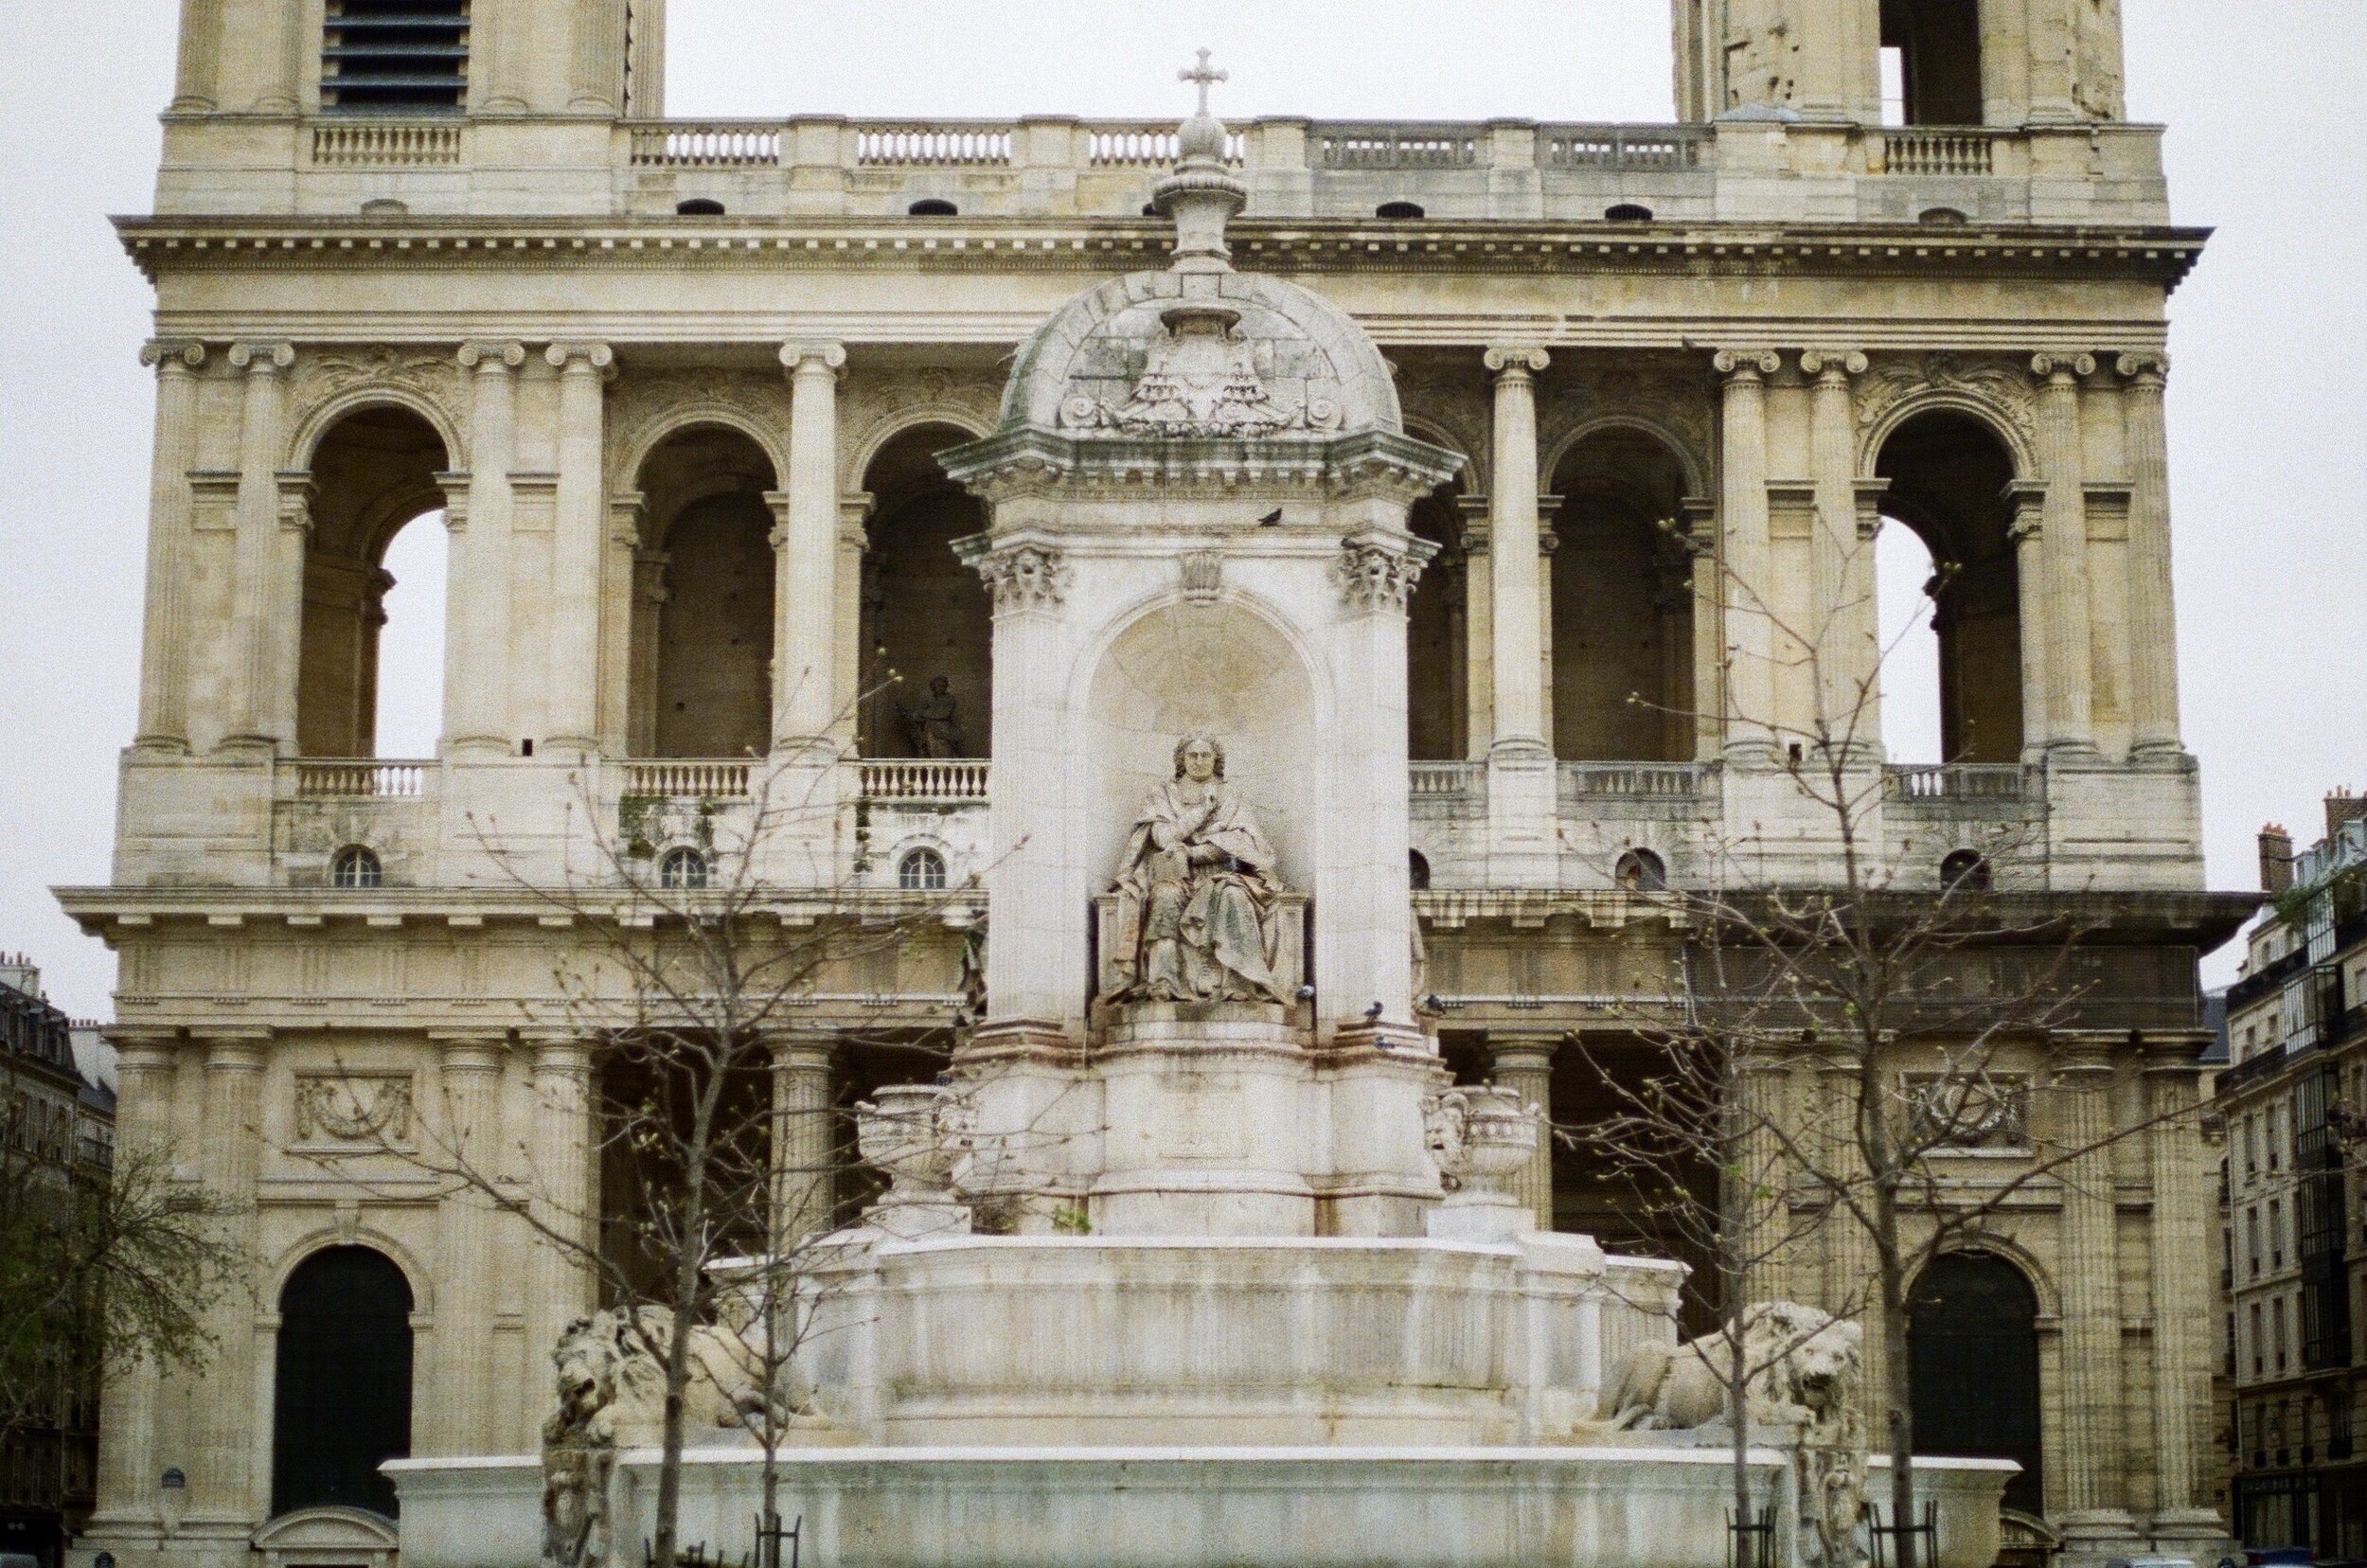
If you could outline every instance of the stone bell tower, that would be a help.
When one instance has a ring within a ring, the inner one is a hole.
[[[1808,119],[1878,122],[1882,115],[1882,56],[1895,49],[1904,84],[1904,119],[1913,125],[1992,126],[2120,120],[2126,116],[2119,0],[1676,0],[1674,62],[1680,118],[1699,123],[1751,110],[1789,111]]]

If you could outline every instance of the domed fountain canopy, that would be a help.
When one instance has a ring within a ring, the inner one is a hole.
[[[1281,278],[1234,271],[1224,238],[1224,223],[1245,204],[1246,190],[1224,161],[1229,134],[1206,109],[1207,85],[1224,77],[1201,64],[1183,77],[1201,85],[1201,111],[1179,132],[1179,162],[1157,189],[1154,205],[1177,223],[1173,261],[1166,270],[1131,273],[1086,291],[1051,314],[1023,344],[1006,389],[996,436],[941,454],[955,479],[984,487],[1017,469],[1035,475],[1107,472],[1254,472],[1325,480],[1393,471],[1418,494],[1454,477],[1460,456],[1406,437],[1389,366],[1371,339],[1344,311],[1311,291]]]

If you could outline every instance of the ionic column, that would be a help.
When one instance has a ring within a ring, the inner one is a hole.
[[[868,548],[867,523],[876,500],[869,492],[856,491],[840,496],[837,538],[834,615],[833,690],[839,694],[833,734],[842,756],[854,756],[856,749],[858,701],[862,688],[862,637],[864,557]]]
[[[1713,365],[1723,380],[1720,449],[1723,573],[1718,594],[1726,632],[1721,662],[1726,666],[1724,747],[1728,758],[1738,763],[1764,762],[1768,757],[1774,715],[1773,626],[1764,596],[1771,593],[1765,378],[1781,367],[1775,352],[1724,350],[1717,354]]]
[[[295,356],[289,343],[240,344],[229,349],[229,363],[245,374],[240,423],[233,599],[234,633],[240,659],[239,720],[229,742],[266,750],[277,742],[294,743],[292,718],[283,727],[281,713],[294,713],[293,670],[287,675],[292,688],[284,696],[276,689],[281,675],[276,666],[277,621],[294,618],[300,629],[301,564],[294,580],[282,584],[273,578],[279,564],[280,489],[277,463],[286,439],[287,371]]]
[[[1486,349],[1484,362],[1495,379],[1489,525],[1492,541],[1493,749],[1538,753],[1547,752],[1541,686],[1540,507],[1534,377],[1551,363],[1542,347],[1500,345]]]
[[[2119,1506],[2119,1455],[2124,1434],[2122,1344],[2118,1292],[2117,1212],[2111,1151],[2100,1147],[2112,1131],[2110,1052],[2125,1036],[2068,1031],[2056,1034],[2056,1133],[2057,1155],[2084,1149],[2061,1167],[2062,1251],[2057,1269],[2062,1299],[2063,1506],[2065,1526],[2109,1533],[2127,1528],[2129,1517]],[[2204,1267],[2199,1246],[2189,1258],[2196,1271]]]
[[[252,1463],[256,1427],[266,1416],[251,1406],[246,1392],[257,1386],[255,1318],[258,1303],[233,1289],[206,1313],[215,1352],[205,1387],[191,1390],[187,1470],[190,1518],[243,1523],[261,1512]],[[201,1180],[228,1207],[222,1237],[235,1254],[253,1259],[258,1242],[257,1192],[260,1149],[260,1092],[270,1038],[268,1030],[213,1030],[205,1039],[203,1098],[205,1135],[198,1149]]]
[[[184,0],[178,46],[175,93],[167,112],[174,114],[206,113],[219,108],[219,71],[222,0]]]
[[[623,0],[575,0],[573,7],[574,35],[569,110],[614,116],[622,113],[617,92],[623,74],[625,50]]]
[[[776,1217],[773,1250],[783,1253],[828,1227],[833,1204],[832,1158],[837,1140],[833,1099],[831,1043],[826,1036],[788,1032],[771,1042],[773,1092],[772,1162]]]
[[[1727,1194],[1744,1227],[1742,1301],[1730,1306],[1744,1307],[1791,1298],[1786,1259],[1778,1256],[1788,1186],[1781,1177],[1781,1144],[1774,1129],[1781,1124],[1789,1085],[1789,1067],[1774,1058],[1754,1056],[1742,1066],[1743,1119],[1739,1148],[1740,1168],[1721,1178],[1741,1185],[1744,1190]]]
[[[792,386],[788,486],[779,495],[779,525],[774,537],[776,552],[774,735],[775,751],[827,745],[840,716],[842,698],[835,682],[839,511],[836,390],[847,356],[837,343],[791,343],[778,351]]]
[[[1871,539],[1861,538],[1856,484],[1855,424],[1852,379],[1867,369],[1867,357],[1860,351],[1811,350],[1801,357],[1802,372],[1813,378],[1810,398],[1810,454],[1816,509],[1815,532],[1811,542],[1812,604],[1810,625],[1815,640],[1820,730],[1833,744],[1856,757],[1879,756],[1878,659],[1880,635],[1875,594]]]
[[[2159,353],[2121,355],[2116,367],[2126,383],[2123,405],[2132,478],[2128,551],[2132,753],[2173,757],[2184,754],[2180,738],[2164,397],[2168,360]]]
[[[536,1336],[528,1343],[537,1354],[547,1352],[570,1320],[592,1310],[595,1279],[589,1258],[596,1245],[598,1203],[591,1158],[596,1135],[591,1089],[592,1064],[588,1042],[571,1030],[529,1033],[534,1124],[530,1140],[529,1201],[542,1226],[569,1239],[565,1246],[538,1234],[533,1257],[534,1290],[528,1316]]]
[[[152,341],[141,350],[142,363],[155,366],[158,381],[152,463],[139,724],[134,745],[144,750],[179,754],[187,752],[188,632],[186,595],[188,573],[191,497],[187,475],[194,456],[197,372],[207,353],[200,343]]]
[[[439,1430],[426,1434],[436,1452],[451,1455],[481,1452],[492,1436],[491,1419],[498,1403],[488,1349],[492,1331],[491,1303],[500,1287],[496,1210],[480,1184],[496,1179],[500,1143],[500,1083],[507,1041],[500,1035],[432,1035],[438,1049],[444,1116],[442,1159],[462,1174],[444,1193],[439,1207],[444,1263],[436,1328],[436,1363],[441,1369],[438,1398],[432,1405]]]
[[[1530,1162],[1510,1181],[1509,1191],[1535,1216],[1537,1228],[1547,1232],[1555,1228],[1552,1142],[1552,1061],[1558,1036],[1495,1035],[1488,1037],[1489,1076],[1498,1087],[1513,1091],[1523,1107],[1532,1108],[1539,1117],[1539,1139]]]
[[[2018,612],[2024,761],[2032,762],[2043,756],[2049,732],[2049,682],[2047,676],[2050,618],[2046,602],[2045,508],[2048,488],[2043,481],[2013,481],[2006,489],[2005,499],[2014,518],[2007,534],[2013,545],[2019,604]],[[1934,617],[1948,614],[1945,604]]]
[[[2078,382],[2096,368],[2092,355],[2037,355],[2031,365],[2040,380],[2038,454],[2048,488],[2044,512],[2044,612],[2047,623],[2048,749],[2091,752],[2094,742],[2091,710],[2092,648]]]
[[[1493,691],[1494,639],[1492,540],[1487,521],[1493,505],[1486,496],[1464,496],[1459,501],[1462,522],[1460,537],[1465,564],[1463,572],[1466,606],[1465,636],[1466,754],[1475,761],[1486,758],[1495,737]]]
[[[2200,1459],[2208,1438],[2215,1334],[2207,1268],[2198,1261],[2209,1256],[2207,1158],[2198,1114],[2198,1057],[2207,1039],[2173,1036],[2148,1040],[2149,1134],[2152,1196],[2152,1246],[2156,1532],[2193,1539],[2208,1535],[2220,1523],[2205,1493]]]
[[[560,371],[557,487],[554,500],[553,599],[550,646],[548,750],[586,757],[597,749],[601,595],[607,523],[604,490],[604,385],[614,363],[612,348],[601,343],[553,343],[546,350],[545,361]]]
[[[526,356],[521,343],[467,343],[458,351],[458,364],[472,371],[469,490],[466,508],[447,508],[453,531],[448,561],[448,624],[445,676],[445,748],[448,755],[507,756],[512,740],[508,720],[508,643],[512,506],[510,474],[514,462],[516,373]]]
[[[159,1456],[158,1410],[162,1372],[151,1359],[109,1370],[105,1381],[99,1434],[98,1513],[99,1520],[126,1519],[137,1524],[152,1523],[154,1486],[167,1462]],[[116,1168],[160,1167],[170,1147],[174,1060],[178,1043],[175,1031],[111,1028],[106,1036],[117,1048]]]

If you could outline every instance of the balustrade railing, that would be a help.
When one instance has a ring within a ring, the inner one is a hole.
[[[449,166],[462,163],[462,125],[455,121],[358,118],[323,121],[314,125],[311,134],[311,161],[314,166]]]
[[[738,759],[668,759],[630,761],[625,764],[625,793],[632,795],[731,799],[750,797],[752,763]]]
[[[876,800],[909,801],[985,801],[988,796],[989,763],[983,759],[864,759],[859,763],[860,790],[864,797]]]
[[[304,759],[294,762],[295,794],[298,799],[415,799],[425,795],[429,776],[437,764],[432,760]]]
[[[1540,129],[1539,159],[1545,168],[1638,171],[1682,170],[1700,168],[1714,146],[1714,133],[1707,127],[1657,126],[1647,127],[1611,124],[1551,126]]]
[[[950,166],[954,167],[999,167],[1012,164],[1015,128],[1008,124],[949,122],[874,122],[856,127],[856,162],[863,167]]]
[[[1565,762],[1559,765],[1563,793],[1582,797],[1627,797],[1690,799],[1701,793],[1706,774],[1702,766],[1693,763],[1640,763]]]
[[[1318,167],[1330,169],[1394,169],[1467,168],[1478,165],[1482,128],[1471,125],[1412,126],[1342,125],[1316,128],[1312,134]]]
[[[1944,130],[1889,131],[1883,134],[1883,172],[1903,175],[1984,175],[1994,172],[1994,134],[1983,130],[1951,129]]]
[[[1410,790],[1415,799],[1475,797],[1485,793],[1486,772],[1485,763],[1462,761],[1419,761],[1410,764]]]
[[[632,127],[630,141],[630,160],[635,167],[721,168],[778,167],[781,163],[787,129],[777,122],[668,122]]]
[[[1886,768],[1886,778],[1893,798],[1914,801],[2020,800],[2030,793],[2030,774],[2020,764],[1946,764],[1938,765],[1895,765]]]

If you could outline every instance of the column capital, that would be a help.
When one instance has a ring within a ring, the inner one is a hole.
[[[867,544],[863,530],[876,507],[876,496],[868,491],[843,492],[839,499],[839,518],[842,543]]]
[[[1718,375],[1735,383],[1753,383],[1777,373],[1782,365],[1781,355],[1771,348],[1724,348],[1717,351],[1713,358],[1713,366]]]
[[[462,344],[456,353],[457,362],[463,368],[475,369],[481,374],[501,375],[519,368],[526,360],[524,344],[516,341],[472,341]]]
[[[118,1072],[142,1072],[166,1069],[171,1065],[183,1043],[182,1032],[176,1027],[114,1025],[101,1030],[101,1036],[116,1049]]]
[[[2163,351],[2147,350],[2121,354],[2115,361],[2115,371],[2136,388],[2159,391],[2163,387],[2170,370],[2170,357]]]
[[[836,1033],[810,1025],[773,1025],[759,1026],[755,1032],[770,1057],[774,1070],[780,1072],[828,1072],[839,1048]]]
[[[845,347],[834,340],[792,340],[782,345],[777,355],[779,362],[792,376],[828,373],[834,379],[843,377],[847,359]]]
[[[1548,351],[1540,346],[1529,344],[1499,344],[1487,347],[1483,353],[1483,363],[1487,370],[1502,379],[1525,379],[1546,369],[1551,363]]]
[[[613,348],[608,344],[595,341],[563,341],[551,343],[544,351],[545,362],[564,374],[597,375],[604,379],[613,373],[615,362]]]
[[[1800,366],[1804,374],[1814,377],[1826,385],[1842,385],[1851,378],[1865,373],[1870,363],[1866,354],[1859,349],[1808,349],[1800,356]]]
[[[611,543],[638,548],[642,542],[641,529],[646,503],[646,494],[636,489],[611,492],[608,504],[608,513]]]
[[[2030,363],[2031,372],[2055,388],[2075,387],[2077,380],[2093,374],[2097,367],[2095,356],[2083,351],[2042,351],[2034,355]]]
[[[276,375],[292,366],[295,357],[294,346],[285,341],[235,342],[228,350],[228,362],[235,367],[256,376]]]
[[[2084,1080],[2111,1072],[2113,1056],[2129,1043],[2127,1031],[2058,1029],[2050,1032],[2048,1042],[2058,1076],[2076,1076]]]
[[[427,1039],[438,1049],[441,1068],[446,1073],[492,1073],[498,1071],[509,1049],[509,1042],[506,1034],[500,1032],[430,1030]]]
[[[249,1074],[261,1072],[272,1040],[272,1032],[265,1027],[208,1028],[192,1036],[205,1049],[205,1067],[207,1072]]]
[[[139,351],[139,362],[161,372],[186,373],[203,366],[208,351],[203,343],[194,339],[150,339]]]

